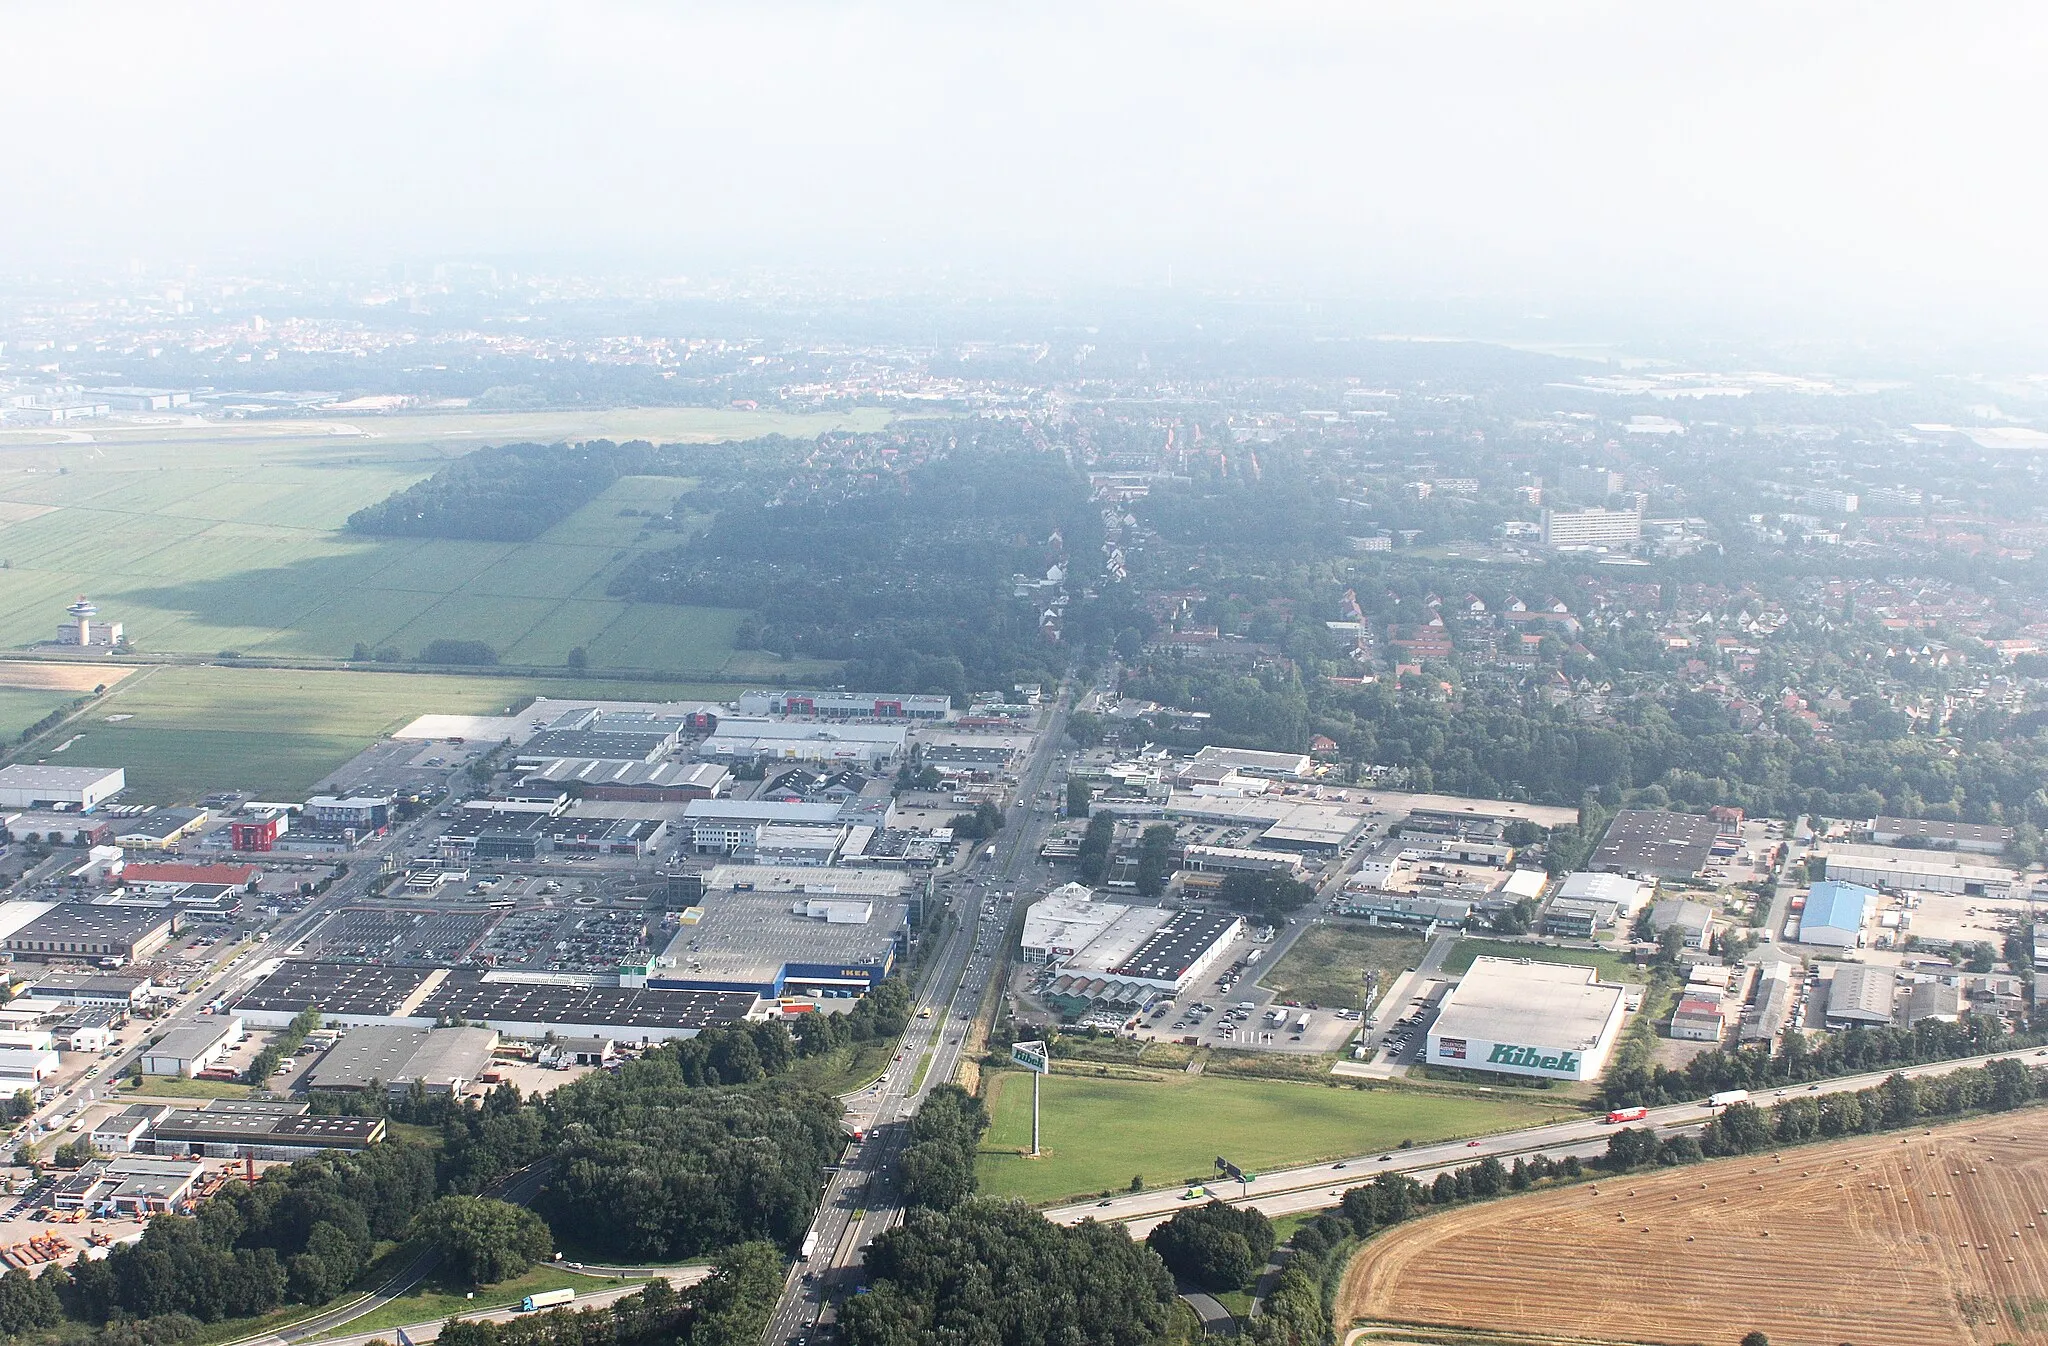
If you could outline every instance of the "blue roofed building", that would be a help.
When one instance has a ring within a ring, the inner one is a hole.
[[[1838,881],[1823,881],[1812,886],[1801,918],[1799,939],[1802,943],[1842,948],[1856,947],[1877,896],[1876,890],[1861,885]]]

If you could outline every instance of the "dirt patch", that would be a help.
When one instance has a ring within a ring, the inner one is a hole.
[[[2048,1109],[1993,1119],[1715,1162],[1497,1201],[1418,1220],[1368,1243],[1346,1273],[1336,1321],[1387,1324],[1382,1340],[1403,1339],[1399,1326],[1472,1329],[1499,1334],[1506,1343],[1567,1337],[1588,1342],[1677,1343],[1730,1340],[1759,1329],[1777,1346],[1983,1346],[2002,1341],[2048,1342]]]
[[[46,663],[0,659],[0,687],[22,689],[88,692],[101,685],[112,686],[138,670],[125,666],[55,662]]]

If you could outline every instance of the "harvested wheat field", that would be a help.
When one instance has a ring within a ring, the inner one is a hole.
[[[0,659],[0,687],[37,690],[88,692],[101,685],[111,686],[137,670],[131,666],[61,662],[34,662]]]
[[[1372,1327],[1366,1335],[1392,1340],[1440,1339],[1426,1328],[1476,1328],[1503,1340],[1651,1343],[1730,1343],[1761,1329],[1775,1346],[1985,1346],[1999,1342],[2048,1342],[2048,1109],[1980,1121],[1817,1145],[1630,1176],[1483,1204],[1417,1220],[1369,1242],[1348,1269],[1336,1320]]]

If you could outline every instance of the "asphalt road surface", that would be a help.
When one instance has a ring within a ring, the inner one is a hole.
[[[1337,1206],[1345,1189],[1366,1183],[1383,1171],[1399,1172],[1422,1181],[1493,1155],[1505,1162],[1542,1153],[1556,1159],[1575,1154],[1583,1158],[1601,1155],[1615,1127],[1600,1117],[1587,1117],[1496,1134],[1471,1141],[1454,1141],[1387,1152],[1386,1160],[1375,1154],[1267,1172],[1248,1186],[1223,1182],[1210,1185],[1210,1192],[1233,1205],[1251,1205],[1271,1217]],[[1179,1187],[1052,1208],[1044,1213],[1057,1223],[1072,1224],[1087,1219],[1123,1222],[1135,1236],[1142,1236],[1186,1204],[1185,1189]],[[2001,1059],[2017,1059],[2032,1065],[2048,1065],[2048,1049],[2028,1049],[1840,1078],[1807,1085],[1752,1092],[1750,1101],[1764,1107],[1782,1097],[1858,1091],[1879,1085],[1894,1072],[1910,1077],[1939,1075]],[[1646,1119],[1629,1125],[1672,1131],[1697,1130],[1713,1113],[1695,1101],[1651,1109]]]
[[[811,1254],[793,1265],[764,1337],[769,1344],[806,1338],[859,1283],[863,1248],[902,1218],[894,1163],[908,1142],[909,1120],[931,1089],[957,1075],[966,1037],[989,978],[1000,974],[1013,897],[1025,879],[1038,877],[1037,850],[1049,815],[1036,804],[1056,758],[1066,716],[1064,688],[1023,766],[992,861],[974,860],[949,905],[956,920],[943,946],[931,958],[898,1053],[876,1085],[847,1098],[847,1125],[863,1133],[865,1139],[849,1148],[836,1172],[831,1173],[810,1235]],[[928,1050],[933,1058],[920,1079],[920,1067]]]

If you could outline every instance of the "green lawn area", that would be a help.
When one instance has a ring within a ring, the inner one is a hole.
[[[1379,985],[1382,994],[1405,967],[1416,966],[1426,946],[1420,935],[1328,922],[1310,927],[1258,981],[1281,998],[1363,1010],[1364,971],[1376,967],[1381,973]]]
[[[217,789],[251,789],[261,798],[301,798],[367,745],[425,712],[482,713],[501,711],[529,692],[554,698],[692,699],[730,696],[738,685],[499,677],[346,670],[303,670],[191,665],[147,668],[122,681],[95,712],[64,733],[81,735],[61,756],[23,759],[126,767],[130,802],[191,801]]]
[[[1607,950],[1569,949],[1504,941],[1466,938],[1458,940],[1443,963],[1441,971],[1450,975],[1462,974],[1481,956],[1593,967],[1607,980],[1643,984],[1649,980],[1649,971]]]
[[[88,593],[139,649],[197,654],[347,657],[356,644],[397,646],[408,657],[430,638],[484,639],[508,663],[561,667],[572,647],[583,646],[593,667],[676,676],[801,679],[821,666],[731,648],[738,612],[625,602],[604,593],[611,578],[638,552],[675,544],[680,534],[641,527],[689,487],[681,478],[627,477],[532,543],[361,538],[338,531],[349,514],[431,473],[450,458],[484,443],[606,436],[695,442],[886,424],[887,412],[796,416],[677,408],[614,412],[451,415],[222,426],[97,426],[89,443],[58,443],[38,433],[0,435],[10,447],[0,487],[0,647],[48,641],[71,599]]]
[[[203,1080],[172,1076],[147,1076],[138,1088],[132,1082],[132,1077],[123,1080],[120,1087],[123,1095],[144,1098],[187,1099],[249,1099],[256,1093],[252,1086],[224,1081]]]
[[[322,1337],[354,1335],[366,1332],[385,1331],[408,1325],[439,1321],[448,1317],[518,1304],[527,1295],[560,1288],[574,1289],[579,1295],[624,1284],[622,1279],[583,1275],[544,1264],[521,1276],[495,1285],[475,1288],[473,1298],[467,1298],[468,1287],[457,1287],[435,1277],[375,1310],[326,1333]]]
[[[53,712],[67,707],[88,693],[84,692],[27,688],[0,687],[0,743],[11,743],[26,729]]]
[[[1521,1127],[1565,1116],[1561,1110],[1518,1099],[1488,1099],[1392,1089],[1372,1091],[1277,1081],[1178,1076],[1155,1082],[1051,1075],[1044,1080],[1041,1111],[1042,1158],[1029,1159],[1031,1086],[1025,1073],[1004,1071],[990,1077],[991,1124],[977,1164],[983,1191],[1042,1204],[1127,1188],[1134,1173],[1150,1187],[1178,1186],[1185,1178],[1210,1174],[1218,1154],[1255,1170],[1392,1148],[1405,1139],[1418,1143]]]

